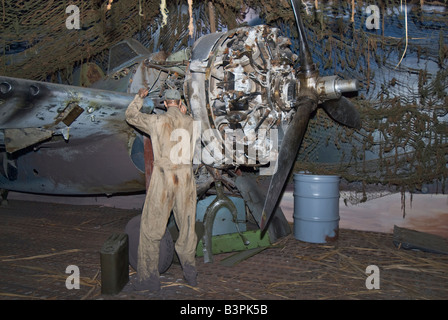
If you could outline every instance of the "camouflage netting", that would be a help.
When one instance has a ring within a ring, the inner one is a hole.
[[[39,80],[64,81],[70,78],[75,64],[102,58],[98,55],[107,55],[107,50],[111,45],[128,37],[132,37],[137,32],[152,22],[158,11],[158,1],[144,0],[115,1],[111,10],[107,10],[108,1],[52,1],[8,0],[1,3],[0,15],[2,19],[0,73],[4,75]],[[70,14],[65,11],[69,5],[76,5],[79,9],[80,29],[67,29],[66,20]],[[143,12],[141,17],[138,12]],[[148,8],[157,8],[153,10]]]
[[[357,96],[351,97],[362,113],[363,129],[352,130],[336,124],[320,108],[311,121],[294,171],[306,170],[318,174],[338,174],[348,182],[360,185],[364,192],[367,186],[393,187],[400,191],[426,191],[429,185],[436,186],[435,192],[444,192],[446,187],[448,148],[448,68],[448,1],[431,1],[380,0],[376,1],[304,1],[304,22],[307,28],[311,51],[322,75],[338,74],[343,78],[355,78],[360,81],[361,89]],[[36,1],[26,0],[8,1],[2,0],[0,14],[2,20],[0,74],[31,79],[71,83],[73,70],[85,62],[95,62],[104,68],[108,47],[128,37],[135,37],[153,52],[163,50],[168,52],[189,46],[202,35],[214,30],[221,31],[256,21],[248,21],[251,15],[259,15],[258,23],[265,23],[280,28],[285,36],[293,37],[293,47],[298,48],[296,27],[289,0],[233,0],[193,1],[194,36],[189,37],[188,1],[168,1],[166,26],[160,10],[161,1],[149,0],[93,1]],[[65,23],[67,16],[66,9],[69,4],[76,4],[80,10],[81,30],[67,30]],[[366,7],[373,4],[380,8],[379,28],[368,29],[366,23],[369,16]],[[360,200],[365,200],[367,195],[362,191]],[[214,14],[210,14],[210,7],[214,7]]]

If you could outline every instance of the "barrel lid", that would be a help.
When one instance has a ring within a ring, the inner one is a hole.
[[[295,181],[309,181],[320,182],[318,181],[327,182],[337,182],[340,180],[340,176],[334,175],[317,175],[306,172],[307,173],[302,173],[298,172],[300,173],[294,174],[294,177],[293,177]]]

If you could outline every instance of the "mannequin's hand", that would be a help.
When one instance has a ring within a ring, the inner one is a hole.
[[[141,88],[140,90],[139,88],[138,95],[141,96],[139,97],[143,99],[144,98],[148,95],[149,90],[146,88]]]

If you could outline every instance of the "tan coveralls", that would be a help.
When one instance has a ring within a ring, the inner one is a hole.
[[[190,116],[184,115],[177,107],[168,107],[168,111],[164,115],[146,114],[139,112],[144,101],[138,94],[129,106],[126,112],[126,119],[129,124],[150,135],[154,154],[154,166],[142,213],[138,254],[138,263],[137,272],[139,281],[144,281],[152,275],[159,275],[158,268],[160,242],[165,232],[169,217],[172,209],[179,229],[179,237],[176,242],[175,247],[182,266],[190,265],[195,267],[195,256],[197,241],[197,236],[195,232],[196,198],[196,185],[192,168],[192,162],[194,146],[193,131],[193,120]]]

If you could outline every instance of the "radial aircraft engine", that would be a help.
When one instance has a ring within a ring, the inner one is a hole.
[[[344,125],[356,128],[360,127],[360,117],[355,107],[342,93],[357,90],[356,80],[344,80],[334,76],[320,76],[311,56],[299,11],[300,1],[291,1],[297,24],[299,48],[297,55],[291,49],[291,40],[281,35],[279,29],[264,25],[238,28],[227,32],[212,33],[199,38],[192,47],[166,56],[163,52],[151,53],[134,39],[122,41],[111,48],[107,75],[88,87],[59,84],[0,76],[0,189],[41,194],[87,195],[132,193],[145,190],[151,176],[152,152],[150,139],[127,124],[125,120],[125,110],[140,88],[145,87],[151,92],[144,101],[143,113],[165,113],[162,99],[164,90],[175,87],[182,92],[183,99],[195,121],[195,130],[198,140],[195,156],[195,169],[199,197],[214,186],[218,197],[204,221],[206,240],[210,246],[210,232],[217,208],[226,206],[235,211],[222,191],[223,187],[242,196],[261,230],[269,230],[273,240],[290,232],[288,224],[278,207],[278,201],[294,163],[311,114],[320,105],[334,120]],[[267,194],[256,186],[247,173],[248,169],[271,178]],[[83,75],[91,80],[103,72],[96,65],[86,64]]]

